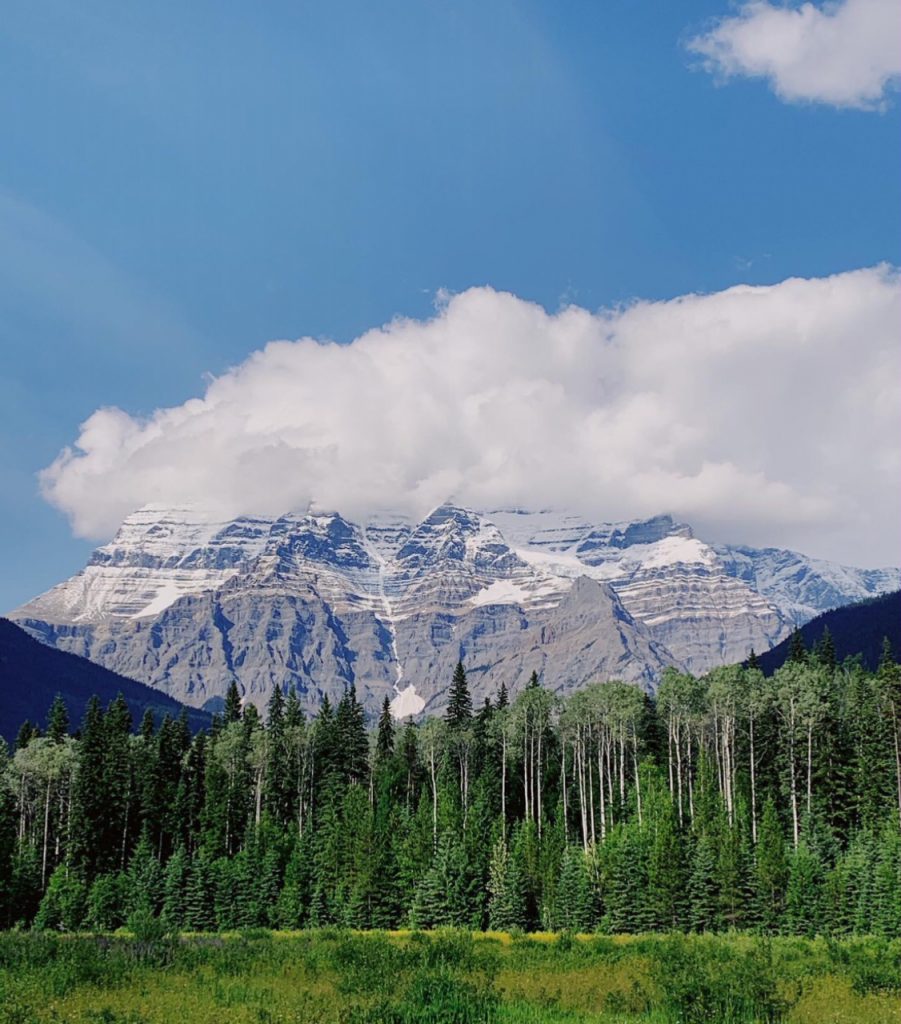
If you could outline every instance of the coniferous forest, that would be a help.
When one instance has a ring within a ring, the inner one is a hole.
[[[512,700],[504,690],[474,709],[462,664],[453,675],[446,715],[398,725],[386,706],[372,729],[352,688],[334,708],[325,700],[315,720],[305,721],[294,693],[273,690],[265,720],[232,689],[210,732],[192,736],[184,718],[134,723],[123,700],[89,702],[81,723],[69,723],[61,701],[53,703],[43,730],[25,723],[6,763],[0,809],[0,912],[3,924],[66,930],[113,929],[136,919],[159,918],[170,929],[198,931],[259,927],[296,928],[336,925],[362,929],[461,927],[476,929],[622,932],[751,930],[766,933],[901,936],[901,670],[888,651],[875,673],[850,660],[836,665],[828,633],[811,653],[797,642],[790,661],[768,679],[753,665],[717,669],[701,679],[669,670],[653,700],[632,684],[600,683],[560,700],[536,680]]]

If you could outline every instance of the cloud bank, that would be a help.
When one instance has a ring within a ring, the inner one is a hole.
[[[897,85],[901,71],[901,4],[896,0],[843,0],[818,6],[810,2],[795,6],[777,5],[761,0],[744,3],[737,15],[721,18],[710,31],[689,40],[688,49],[701,57],[707,70],[720,75],[767,78],[776,94],[788,102],[818,102],[840,107],[877,109],[884,105],[887,90]]]
[[[82,426],[77,441],[40,474],[44,496],[69,516],[77,535],[106,539],[126,514],[146,503],[196,503],[228,515],[252,512],[276,514],[313,505],[357,518],[379,507],[423,513],[449,496],[476,507],[568,508],[606,520],[670,512],[691,521],[706,538],[794,546],[811,553],[869,564],[898,562],[901,503],[901,282],[895,269],[881,266],[819,279],[791,279],[768,287],[744,287],[593,313],[573,306],[554,313],[509,294],[479,287],[442,300],[429,321],[399,319],[343,345],[313,340],[274,341],[207,385],[204,395],[140,420],[117,408],[100,408]]]

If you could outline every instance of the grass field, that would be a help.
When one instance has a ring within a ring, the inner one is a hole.
[[[626,937],[477,934],[452,931],[429,933],[354,933],[327,929],[308,933],[255,932],[236,935],[69,936],[21,933],[0,934],[0,1024],[79,1022],[87,1024],[319,1024],[482,1024],[553,1024],[650,1022],[654,1024],[743,1024],[754,1021],[817,1024],[901,1024],[901,943],[870,938],[835,942],[795,939],[760,940],[749,936],[666,936]]]

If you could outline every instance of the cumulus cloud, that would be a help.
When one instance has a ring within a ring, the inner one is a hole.
[[[702,536],[753,543],[792,544],[810,552],[874,563],[897,561],[901,504],[901,283],[895,269],[883,266],[817,279],[792,279],[767,287],[738,286],[722,292],[593,312],[571,306],[554,313],[507,293],[479,287],[443,300],[428,321],[399,319],[343,345],[313,340],[274,341],[207,385],[204,395],[140,420],[117,408],[100,408],[82,425],[79,438],[41,474],[44,495],[68,515],[78,535],[105,539],[127,513],[148,502],[195,503],[226,513],[281,513],[314,505],[358,518],[379,507],[423,513],[449,496],[476,507],[565,507],[605,520],[671,512],[694,523]]]
[[[742,5],[737,15],[721,18],[709,31],[690,40],[687,48],[701,57],[707,70],[727,77],[736,76],[767,78],[776,94],[788,102],[819,102],[841,107],[877,109],[884,104],[887,91],[898,83],[901,72],[901,4],[896,0],[843,0],[818,6],[810,2],[795,6],[776,5],[765,0],[753,0]]]

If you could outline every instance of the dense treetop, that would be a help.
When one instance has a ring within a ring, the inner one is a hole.
[[[454,672],[446,716],[396,724],[387,705],[370,729],[353,687],[308,722],[293,691],[273,690],[265,721],[233,688],[210,731],[192,736],[184,717],[134,722],[124,699],[89,702],[74,738],[64,701],[55,701],[41,731],[26,722],[0,771],[0,915],[5,926],[21,922],[56,928],[115,928],[134,915],[159,916],[171,927],[199,930],[264,925],[296,927],[336,923],[365,929],[405,925],[634,931],[747,928],[769,932],[901,935],[901,671],[888,650],[873,673],[852,660],[839,663],[827,636],[809,653],[796,641],[791,659],[768,679],[754,666],[720,668],[701,679],[669,670],[653,699],[634,686],[614,681],[596,683],[562,701],[535,678],[512,700],[504,688],[481,707],[473,707],[463,665]]]

